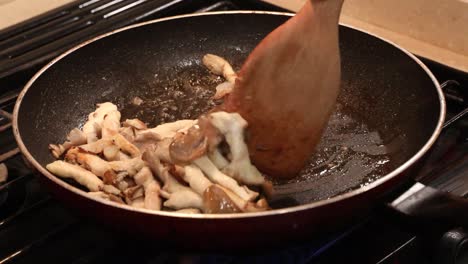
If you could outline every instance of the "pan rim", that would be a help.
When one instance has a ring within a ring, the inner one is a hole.
[[[442,129],[443,123],[445,119],[446,109],[445,99],[439,83],[435,77],[425,64],[418,59],[415,55],[391,41],[355,27],[342,23],[340,25],[374,37],[391,45],[404,53],[422,68],[433,82],[439,98],[440,109],[439,116],[436,127],[427,141],[414,155],[398,167],[380,178],[367,185],[351,191],[327,199],[290,207],[260,212],[221,214],[192,214],[151,210],[142,208],[136,208],[126,205],[119,204],[94,197],[90,197],[86,192],[75,187],[67,183],[51,173],[36,160],[28,150],[22,140],[18,125],[18,115],[22,101],[29,89],[38,78],[50,67],[63,58],[77,50],[91,43],[114,34],[134,28],[156,23],[172,20],[194,17],[217,15],[227,15],[248,14],[263,15],[294,16],[294,13],[265,11],[255,11],[222,11],[193,14],[180,15],[157,19],[135,24],[121,28],[105,33],[81,43],[71,48],[54,59],[42,68],[29,80],[20,93],[16,102],[13,113],[13,133],[19,148],[28,161],[40,172],[41,176],[45,176],[50,180],[73,193],[102,204],[138,213],[150,214],[155,216],[200,219],[230,219],[260,217],[264,217],[298,212],[328,205],[360,195],[390,180],[406,170],[417,161],[430,149],[437,139]]]

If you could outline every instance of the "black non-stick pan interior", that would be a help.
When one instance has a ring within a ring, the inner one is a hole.
[[[262,14],[217,14],[168,20],[130,29],[93,42],[71,53],[52,65],[35,80],[23,98],[18,115],[18,127],[24,144],[35,159],[43,166],[53,160],[47,147],[49,143],[61,143],[72,128],[81,126],[97,103],[108,101],[117,103],[123,114],[123,119],[137,117],[153,125],[182,118],[195,118],[216,103],[209,99],[221,79],[209,73],[201,64],[203,54],[211,53],[223,56],[238,69],[248,54],[265,35],[286,20],[289,16]],[[340,32],[342,59],[342,89],[335,113],[329,122],[329,126],[310,164],[299,177],[288,182],[278,183],[276,187],[278,197],[287,198],[294,204],[302,204],[340,194],[367,184],[395,169],[417,152],[429,138],[436,126],[440,109],[437,93],[433,82],[419,64],[402,51],[379,39],[356,30],[342,26]],[[140,107],[133,106],[130,102],[136,95],[145,101]]]

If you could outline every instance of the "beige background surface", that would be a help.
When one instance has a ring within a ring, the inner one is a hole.
[[[373,33],[390,40],[417,54],[443,63],[462,70],[468,72],[468,0],[345,0],[341,18],[341,22]],[[264,0],[296,12],[301,7],[305,0]]]
[[[468,72],[468,0],[345,0],[341,18],[341,22],[376,34],[399,44],[412,52]],[[74,1],[72,0],[0,0],[0,29],[7,27],[56,7]],[[295,11],[300,8],[305,0],[263,0]]]

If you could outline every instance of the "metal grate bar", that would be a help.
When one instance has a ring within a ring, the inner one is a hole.
[[[69,229],[76,225],[78,221],[73,221],[73,222],[60,225],[56,228],[51,231],[38,239],[33,241],[29,244],[28,244],[7,256],[4,259],[0,260],[0,264],[11,262],[21,257],[29,252],[34,248],[39,246],[45,243],[52,238],[60,233],[65,232]]]
[[[3,228],[8,225],[12,223],[16,218],[21,216],[29,212],[34,209],[36,209],[42,206],[46,205],[46,203],[50,202],[51,198],[48,196],[43,199],[37,202],[36,202],[29,206],[18,211],[14,214],[12,215],[0,222],[0,227]]]

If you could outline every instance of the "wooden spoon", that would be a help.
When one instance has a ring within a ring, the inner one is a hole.
[[[242,67],[232,92],[225,101],[223,108],[227,111],[240,113],[249,123],[247,141],[253,162],[260,170],[276,178],[290,178],[295,176],[304,166],[312,154],[333,109],[339,92],[340,78],[340,61],[338,39],[338,22],[343,0],[308,0],[298,14],[269,34],[252,52]]]

